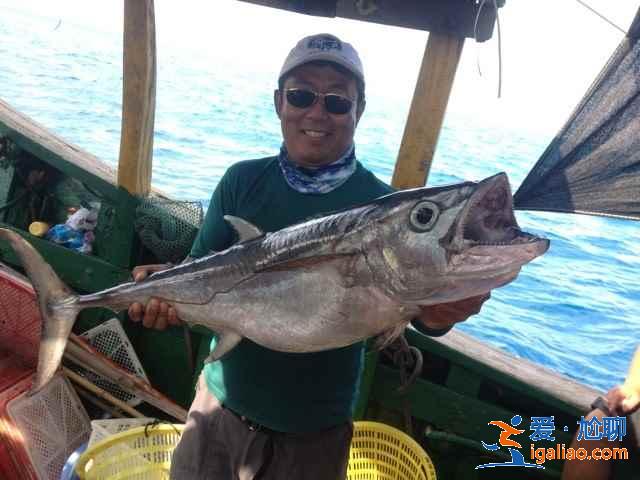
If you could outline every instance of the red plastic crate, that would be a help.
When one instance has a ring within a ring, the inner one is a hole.
[[[26,449],[22,435],[8,415],[7,406],[9,402],[23,393],[31,386],[33,379],[33,374],[17,382],[13,385],[0,393],[0,478],[4,479],[39,480]]]
[[[35,293],[30,283],[8,269],[0,268],[0,479],[38,480],[37,475],[26,449],[22,435],[8,415],[7,404],[27,390],[31,385],[37,362],[41,325],[41,321]]]
[[[16,384],[17,382],[33,373],[35,369],[31,366],[26,364],[22,359],[10,352],[0,351],[0,392]]]
[[[35,293],[31,285],[17,274],[13,274],[11,271],[0,268],[0,353],[9,352],[20,358],[25,365],[34,367],[37,365],[38,349],[41,327],[41,320]]]

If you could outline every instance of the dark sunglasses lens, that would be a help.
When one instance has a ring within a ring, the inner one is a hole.
[[[316,96],[314,92],[306,90],[295,89],[286,91],[286,97],[288,102],[293,106],[299,108],[308,108],[315,102]]]
[[[352,106],[352,102],[350,99],[334,94],[329,94],[325,96],[325,105],[326,109],[329,113],[342,115],[347,113],[351,110]]]

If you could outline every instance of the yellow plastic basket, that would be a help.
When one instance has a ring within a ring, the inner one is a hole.
[[[169,479],[171,455],[180,438],[184,425],[175,425],[162,424],[152,426],[135,428],[109,436],[91,447],[81,455],[76,466],[76,472],[82,480],[137,480],[148,479],[152,480]],[[365,421],[354,422],[354,433],[350,451],[347,480],[436,480],[436,475],[433,464],[425,451],[410,437],[399,430],[381,423]]]
[[[428,455],[418,443],[405,433],[391,426],[376,422],[360,421],[354,423],[354,432],[350,450],[347,480],[436,480],[436,474],[434,466]]]
[[[159,480],[169,479],[169,475],[172,453],[180,438],[184,425],[159,424],[145,427],[138,427],[119,433],[111,435],[93,445],[80,456],[75,468],[77,475],[83,480],[126,480],[140,479]]]

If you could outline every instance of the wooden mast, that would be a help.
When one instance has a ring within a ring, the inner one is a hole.
[[[151,183],[153,134],[154,126],[156,83],[156,56],[155,33],[154,4],[153,0],[124,0],[124,52],[123,69],[124,73],[121,140],[117,180],[118,186],[124,187],[130,194],[144,196],[149,194]]]
[[[392,180],[392,184],[395,188],[402,189],[424,186],[427,180],[458,64],[464,43],[464,37],[431,32],[429,36],[405,129]]]

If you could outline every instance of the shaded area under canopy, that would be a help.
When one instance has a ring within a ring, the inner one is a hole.
[[[626,36],[566,124],[549,145],[514,196],[514,204],[517,209],[591,214],[636,219],[640,219],[640,9]]]

